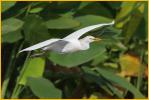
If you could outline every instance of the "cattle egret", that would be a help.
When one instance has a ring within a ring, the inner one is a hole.
[[[92,36],[87,36],[81,39],[79,39],[82,35],[94,29],[105,26],[112,25],[114,24],[114,21],[110,22],[112,23],[105,23],[94,25],[88,26],[79,30],[76,31],[62,39],[56,38],[47,40],[42,42],[29,47],[22,50],[19,52],[30,51],[38,49],[42,49],[40,50],[44,52],[49,51],[54,51],[60,53],[70,53],[82,50],[86,50],[90,48],[90,43],[92,42],[101,40],[100,38],[96,38]]]

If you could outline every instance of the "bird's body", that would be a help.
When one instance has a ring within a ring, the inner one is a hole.
[[[37,50],[35,49],[40,49],[44,52],[49,51],[54,51],[60,53],[70,53],[82,50],[86,50],[90,48],[90,43],[99,40],[97,41],[101,40],[101,39],[93,37],[94,36],[87,36],[82,39],[79,39],[82,35],[89,31],[102,26],[113,25],[114,23],[114,21],[110,23],[106,23],[94,25],[83,28],[67,36],[62,39],[50,39],[43,42],[39,43],[27,48],[20,51],[21,52],[28,51]]]
[[[62,53],[68,53],[75,52],[81,50],[81,45],[79,41],[74,39],[75,40],[70,40],[72,41],[68,40],[69,42],[70,43],[66,44],[62,51]]]
[[[44,51],[54,51],[60,53],[67,53],[74,52],[80,50],[81,50],[81,46],[80,41],[73,39],[75,40],[58,40],[54,42],[49,45],[42,48],[40,48]]]
[[[43,47],[42,50],[45,51],[54,51],[60,53],[70,53],[82,50],[86,50],[89,49],[89,44],[88,43],[84,43],[81,38],[81,40],[71,39],[70,41],[69,39],[67,40],[63,41],[65,40],[59,40],[54,42],[48,46]]]

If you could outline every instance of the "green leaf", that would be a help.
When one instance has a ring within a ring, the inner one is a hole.
[[[7,1],[3,1],[2,4],[2,12],[5,12],[6,11],[15,5],[16,2],[12,1],[6,2]]]
[[[34,8],[29,11],[31,13],[38,13],[44,9],[40,7],[36,7],[38,8]]]
[[[128,22],[130,16],[129,16],[132,12],[133,11],[135,6],[136,6],[136,2],[123,2],[121,5],[121,9],[117,15],[116,18],[116,27],[121,28],[122,28],[125,23]]]
[[[105,47],[99,43],[96,43],[92,45],[89,50],[76,52],[75,53],[67,54],[59,54],[52,52],[51,52],[49,57],[48,58],[54,63],[58,64],[62,66],[69,67],[73,67],[87,62],[95,58],[97,54],[99,55],[103,53],[104,51],[105,53]]]
[[[108,59],[107,53],[105,52],[103,52],[103,53],[96,56],[92,63],[92,65],[96,66],[97,65],[100,63],[101,63]]]
[[[84,72],[83,77],[85,80],[86,81],[89,83],[97,83],[99,85],[105,85],[104,81],[105,82],[101,77],[99,77],[98,73],[97,73],[92,69],[87,66],[84,66],[80,68],[84,71],[82,72]]]
[[[146,1],[144,5],[145,6],[144,11],[145,24],[146,36],[146,41],[148,38],[147,39],[148,35],[148,5]]]
[[[21,27],[22,29],[22,27],[24,23],[24,22],[18,19],[14,18],[10,18],[8,19],[7,19],[3,21],[2,22],[2,34],[4,34],[16,31],[20,29]]]
[[[109,71],[103,70],[105,69],[97,68],[96,69],[102,76],[108,80],[113,82],[128,90],[133,93],[135,98],[146,98],[140,93],[142,92],[140,92],[130,83],[123,78],[118,76],[113,73]]]
[[[110,95],[113,95],[112,91],[109,90],[106,85],[107,85],[107,81],[106,83],[105,79],[103,79],[100,75],[99,77],[98,73],[93,70],[93,69],[86,66],[84,66],[80,68],[84,71],[82,72],[84,72],[83,77],[86,82],[87,80],[87,83],[94,83],[98,84],[100,88],[101,88],[105,91]]]
[[[23,27],[24,22],[18,19],[14,18],[10,18],[8,19],[7,19],[3,21],[2,22],[2,42],[11,43],[15,42],[21,39],[22,39],[21,31],[22,25]]]
[[[111,11],[105,6],[101,3],[99,2],[89,2],[91,3],[87,2],[81,2],[83,3],[79,6],[84,6],[80,8],[82,9],[78,9],[76,15],[80,16],[85,15],[97,15],[106,17],[113,18],[112,15]]]
[[[25,67],[24,71],[23,69],[20,75],[22,76],[18,76],[22,78],[20,78],[21,80],[19,82],[19,84],[26,85],[27,78],[30,77],[41,77],[43,75],[45,64],[45,60],[41,58],[31,58],[25,63],[24,67]]]
[[[131,40],[132,36],[136,33],[136,31],[139,27],[139,25],[141,22],[143,16],[142,15],[138,10],[136,10],[132,13],[134,13],[131,17],[131,18],[127,25],[126,24],[126,28],[123,33],[123,34],[125,37],[125,43],[127,43]]]
[[[92,3],[93,2],[89,2],[85,1],[87,2],[81,2],[78,8],[78,10],[82,9],[83,8]]]
[[[115,87],[114,87],[110,84],[108,82],[107,86],[111,89],[113,93],[117,95],[120,99],[123,99],[124,98],[123,95],[120,90],[119,90]]]
[[[21,34],[20,30],[12,32],[6,34],[2,34],[2,42],[5,43],[3,42],[7,43],[11,43],[16,42],[21,39],[23,38]]]
[[[28,85],[31,89],[34,94],[38,97],[42,99],[44,99],[49,98],[47,99],[51,98],[53,99],[56,98],[61,98],[62,96],[62,92],[53,85],[52,82],[44,78],[28,78],[27,85],[28,83]]]
[[[48,28],[51,29],[68,29],[76,27],[80,25],[80,23],[78,21],[68,17],[62,17],[55,19],[51,19],[45,23]]]
[[[74,12],[71,11],[63,14],[61,14],[61,16],[69,19],[73,19]]]
[[[114,2],[116,3],[111,2],[107,2],[113,9],[117,9],[118,10],[121,6],[122,2]]]
[[[50,33],[49,35],[48,30],[44,24],[44,22],[41,17],[40,17],[37,15],[30,15],[25,18],[25,23],[23,28],[25,35],[25,40],[30,43],[32,44],[36,44],[36,43],[44,41],[50,38]]]
[[[79,27],[76,28],[78,29],[88,26],[96,24],[105,23],[110,22],[113,20],[102,16],[92,15],[85,15],[87,16],[82,16],[74,18],[77,20],[81,23],[81,26]]]
[[[123,18],[124,18],[130,14],[134,8],[134,7],[136,4],[136,2],[123,2],[121,6],[121,9],[117,16],[117,19],[118,21],[122,19]]]

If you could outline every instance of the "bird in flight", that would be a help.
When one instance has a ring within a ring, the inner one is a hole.
[[[57,38],[50,39],[39,43],[24,49],[18,52],[20,53],[26,51],[32,51],[38,49],[42,49],[40,50],[44,52],[49,51],[53,51],[64,54],[66,53],[70,53],[83,50],[86,50],[90,48],[90,43],[95,41],[99,41],[101,40],[100,38],[96,38],[92,36],[87,36],[81,39],[79,39],[81,36],[90,31],[97,28],[105,26],[112,25],[114,24],[114,21],[110,22],[112,23],[105,23],[94,25],[88,26],[79,30],[78,30],[67,36],[61,39]]]

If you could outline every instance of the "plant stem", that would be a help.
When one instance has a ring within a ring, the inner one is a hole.
[[[32,6],[32,2],[27,8],[25,16],[28,16],[30,10]]]
[[[20,92],[21,89],[21,85],[20,87],[19,82],[25,70],[25,63],[26,65],[31,52],[29,52],[24,63],[22,70],[20,74],[20,76],[19,76],[14,89],[12,94],[11,98],[17,98]],[[26,12],[25,17],[28,16],[30,10],[32,6],[32,2],[27,8]]]
[[[15,94],[13,94],[11,98],[13,99],[18,98],[18,96],[21,90],[21,86],[19,85],[17,85],[15,89]]]
[[[16,55],[17,44],[14,49],[12,51],[11,55],[10,62],[7,69],[6,74],[4,77],[4,81],[2,85],[2,98],[4,98],[7,91],[7,90],[11,76],[13,71],[14,71],[15,65],[15,60],[16,56],[15,53]]]
[[[142,83],[143,75],[145,68],[145,67],[146,66],[142,65],[144,53],[142,49],[140,60],[142,61],[140,61],[141,63],[140,67],[139,68],[138,76],[137,83],[137,88],[139,91]]]
[[[23,75],[26,68],[26,66],[25,65],[29,63],[27,63],[29,58],[29,57],[31,53],[32,52],[29,52],[24,63],[22,70],[20,74],[20,76],[19,76],[14,89],[12,94],[11,98],[17,98],[20,92],[21,88],[21,85],[20,87],[19,83]]]

